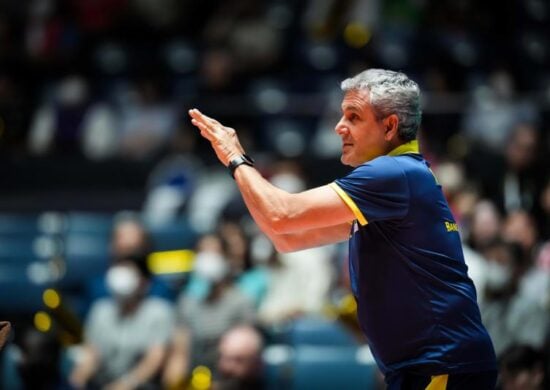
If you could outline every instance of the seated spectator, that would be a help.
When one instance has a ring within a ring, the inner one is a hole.
[[[240,224],[233,222],[223,222],[220,227],[219,232],[219,237],[221,241],[223,251],[226,255],[229,267],[229,276],[234,282],[237,288],[248,298],[253,302],[255,307],[259,306],[265,296],[267,290],[268,280],[268,274],[265,269],[255,266],[252,262],[250,247],[250,241],[244,230]],[[194,275],[186,291],[189,294],[204,294],[208,281],[201,279],[198,275]]]
[[[80,154],[84,130],[83,124],[85,115],[90,105],[89,86],[87,80],[78,75],[72,75],[64,78],[55,86],[56,90],[50,101],[45,102],[35,113],[29,132],[28,146],[31,153],[37,155],[55,154],[62,156],[74,156]]]
[[[524,273],[525,268],[523,263],[521,247],[517,244],[497,241],[487,247],[483,254],[488,262],[486,269],[485,299],[480,307],[483,321],[493,341],[497,357],[512,344],[520,343],[539,348],[543,345],[549,324],[549,319],[546,311],[538,302],[523,294],[519,288],[519,283]]]
[[[110,247],[111,259],[111,263],[115,264],[121,259],[136,256],[146,256],[152,252],[152,243],[148,232],[143,224],[136,218],[127,216],[121,218],[115,222],[112,233]],[[89,305],[95,300],[100,298],[109,296],[110,292],[107,285],[105,277],[101,276],[92,279],[88,284],[86,291],[86,298]],[[160,279],[151,276],[147,294],[171,300],[173,295],[166,284]]]
[[[127,98],[122,100],[120,106],[121,117],[120,122],[119,152],[121,157],[130,160],[147,160],[155,157],[158,153],[162,152],[172,137],[176,129],[177,117],[177,111],[174,106],[169,100],[162,82],[154,78],[142,78],[134,83],[128,90]]]
[[[11,330],[11,323],[8,321],[0,321],[0,351],[8,340],[9,335]]]
[[[214,383],[215,390],[241,390],[259,389],[263,388],[262,377],[262,356],[263,342],[262,337],[258,331],[254,328],[249,326],[238,326],[231,329],[224,334],[220,341],[218,349],[219,355],[217,364],[218,378]]]
[[[486,76],[484,84],[476,88],[469,105],[465,111],[462,125],[464,134],[470,139],[480,144],[480,150],[486,153],[490,151],[499,152],[505,148],[508,138],[514,132],[514,127],[522,123],[536,121],[538,117],[537,109],[533,102],[519,99],[517,95],[517,90],[514,75],[505,69],[496,69]]]
[[[277,327],[300,316],[308,314],[319,314],[328,301],[328,297],[335,274],[332,262],[335,246],[302,250],[297,252],[281,254],[273,252],[267,264],[267,269],[269,276],[269,283],[265,298],[258,309],[258,318],[264,326],[268,328]]]
[[[517,243],[522,249],[523,257],[526,267],[532,266],[532,260],[536,254],[536,250],[539,242],[539,233],[533,217],[526,210],[518,209],[508,213],[503,223],[502,228],[502,236],[507,241]]]
[[[125,258],[112,265],[107,274],[107,285],[113,296],[112,298],[104,298],[93,304],[85,325],[85,342],[82,351],[70,376],[70,382],[76,388],[105,388],[120,389],[135,388],[154,383],[166,356],[168,342],[172,333],[174,321],[172,307],[162,299],[146,296],[150,277],[144,258]]]
[[[539,206],[540,212],[536,216],[539,220],[538,222],[542,237],[550,237],[550,176],[545,180],[539,199]]]
[[[502,224],[502,218],[498,210],[492,201],[488,200],[481,200],[475,205],[471,219],[468,241],[469,246],[476,251],[483,251],[486,246],[498,238]]]
[[[41,332],[34,328],[28,327],[23,333],[22,337],[17,346],[11,345],[17,349],[18,360],[16,363],[20,381],[20,385],[25,389],[62,389],[68,387],[61,375],[61,345],[54,332]]]
[[[542,177],[540,177],[541,169],[539,158],[540,135],[538,130],[533,124],[521,123],[513,128],[505,146],[503,156],[503,161],[484,177],[482,177],[482,183],[486,196],[493,200],[500,210],[508,213],[520,208],[532,212],[534,209],[541,190],[540,184]]]
[[[500,388],[503,390],[539,390],[548,389],[545,385],[544,360],[543,353],[527,345],[513,345],[506,350],[502,355],[500,361]]]
[[[250,323],[254,320],[254,311],[252,302],[238,290],[230,277],[230,270],[227,260],[223,254],[221,241],[218,236],[208,235],[199,240],[197,248],[197,255],[195,260],[194,273],[207,282],[206,290],[202,296],[187,294],[183,292],[178,300],[177,311],[177,328],[173,338],[172,347],[172,352],[167,363],[163,378],[165,386],[176,386],[186,381],[188,374],[192,368],[201,365],[214,371],[216,364],[216,348],[223,333],[232,327],[239,324]]]

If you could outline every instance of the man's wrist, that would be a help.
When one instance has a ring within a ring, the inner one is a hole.
[[[232,158],[229,162],[228,166],[227,166],[233,179],[236,177],[234,176],[236,168],[242,165],[247,165],[253,167],[254,165],[254,159],[247,155],[247,154],[243,154],[236,157]]]

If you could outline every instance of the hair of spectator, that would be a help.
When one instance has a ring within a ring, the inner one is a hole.
[[[500,364],[503,369],[516,373],[522,370],[531,370],[537,367],[537,365],[542,365],[544,361],[544,354],[540,351],[528,345],[512,345],[502,353],[500,360]]]
[[[367,90],[370,103],[378,119],[382,119],[392,114],[396,114],[399,120],[398,131],[399,137],[404,141],[409,141],[415,139],[421,122],[420,91],[418,84],[407,77],[404,73],[380,69],[369,69],[345,80],[341,84],[341,89],[345,92],[353,90]]]

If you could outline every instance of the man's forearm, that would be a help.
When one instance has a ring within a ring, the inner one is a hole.
[[[245,202],[249,210],[264,232],[269,236],[280,233],[280,225],[289,215],[290,211],[286,202],[287,193],[274,186],[265,179],[261,175],[256,169],[248,166],[242,165],[237,168],[235,172],[235,179]]]
[[[150,347],[146,354],[130,372],[124,376],[124,380],[126,380],[132,385],[137,387],[147,382],[156,375],[159,371],[163,361],[164,361],[167,348],[163,345],[157,345]]]
[[[255,201],[256,197],[253,196],[254,191],[246,191],[249,185],[245,178],[236,178],[244,201],[248,209],[254,220],[259,227],[268,237],[279,252],[290,252],[343,241],[349,237],[350,224],[343,224],[321,228],[301,231],[288,234],[278,234],[272,227],[269,220],[260,212],[261,207],[270,207],[260,203],[259,207]],[[249,173],[247,171],[243,176]],[[252,169],[247,170],[252,171]]]
[[[98,353],[95,348],[88,344],[82,346],[82,350],[80,355],[80,359],[70,376],[69,380],[72,386],[76,388],[83,388],[97,370],[99,365],[99,357]]]

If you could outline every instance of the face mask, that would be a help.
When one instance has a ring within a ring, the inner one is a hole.
[[[264,265],[268,263],[274,251],[273,244],[262,234],[258,234],[252,241],[250,245],[251,257],[255,265]]]
[[[197,255],[195,259],[194,272],[200,277],[210,282],[215,283],[220,281],[227,276],[229,269],[228,265],[223,256],[214,252],[202,252]]]
[[[109,269],[106,276],[106,282],[109,290],[116,298],[127,298],[133,296],[139,286],[140,277],[137,271],[129,267],[118,265],[120,266],[114,266]]]
[[[509,267],[504,266],[500,264],[495,261],[490,261],[487,263],[486,278],[487,287],[493,290],[500,290],[507,286],[511,279],[511,271]]]

